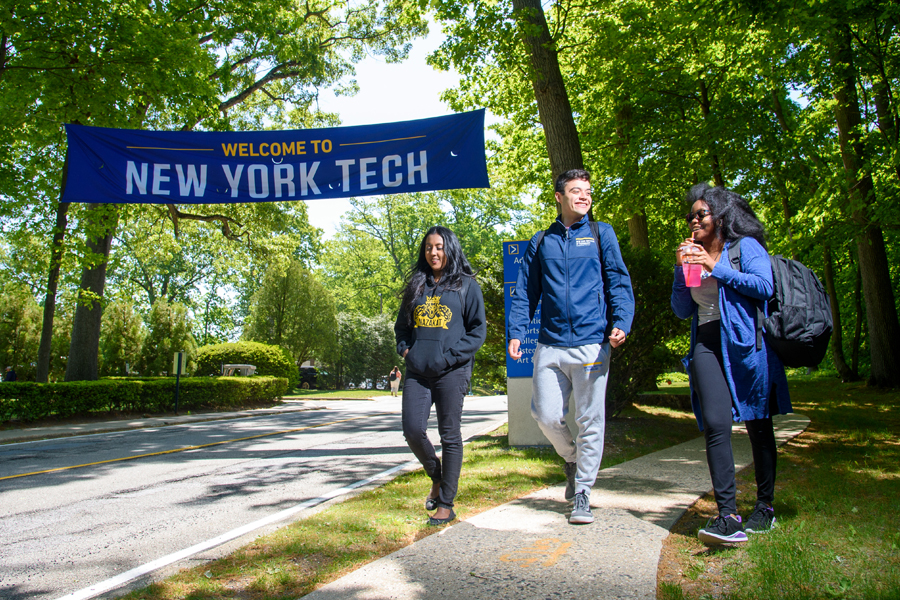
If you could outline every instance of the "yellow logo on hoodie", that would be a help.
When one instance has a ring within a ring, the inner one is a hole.
[[[447,329],[447,325],[452,318],[452,312],[447,306],[441,305],[439,296],[434,296],[427,299],[424,305],[420,305],[415,308],[414,313],[415,327],[442,328]]]

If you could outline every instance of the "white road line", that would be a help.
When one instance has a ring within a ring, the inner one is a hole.
[[[238,528],[211,539],[152,561],[109,579],[59,598],[56,600],[85,600],[123,585],[133,580],[193,555],[210,549],[247,534],[255,530],[286,519],[299,512],[350,492],[365,485],[390,476],[400,471],[420,467],[419,461],[414,460],[392,468],[365,479],[341,488]],[[466,443],[495,429],[502,423],[495,423],[466,439]]]
[[[405,469],[419,466],[418,461],[410,461],[326,494],[230,531],[211,539],[147,563],[107,580],[59,598],[58,600],[85,600],[125,584],[132,580],[171,564],[220,545],[249,533],[255,530],[288,518],[301,511],[317,505]]]

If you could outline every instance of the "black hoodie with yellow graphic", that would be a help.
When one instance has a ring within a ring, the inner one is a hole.
[[[473,277],[463,276],[463,287],[455,292],[446,290],[429,275],[423,292],[413,307],[413,326],[408,325],[407,312],[401,307],[395,326],[398,355],[403,356],[403,351],[410,349],[405,358],[408,373],[418,374],[428,377],[435,377],[464,366],[471,362],[486,338],[486,321],[483,297],[480,287]]]

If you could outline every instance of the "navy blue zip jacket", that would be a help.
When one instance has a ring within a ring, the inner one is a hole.
[[[483,297],[481,289],[474,277],[463,276],[465,290],[447,291],[440,282],[436,285],[429,274],[422,295],[416,300],[413,317],[413,327],[407,325],[407,312],[401,307],[394,327],[398,354],[402,357],[405,350],[410,349],[406,357],[407,374],[414,373],[428,377],[435,377],[465,366],[473,361],[475,354],[485,341],[487,331]]]
[[[631,281],[612,227],[605,223],[598,223],[603,266],[586,216],[567,229],[558,218],[546,232],[540,245],[539,258],[535,260],[538,247],[537,233],[531,240],[519,270],[509,318],[508,338],[523,340],[539,301],[541,305],[541,324],[538,342],[546,345],[572,347],[606,342],[612,329],[617,328],[629,334],[634,316],[634,299]]]

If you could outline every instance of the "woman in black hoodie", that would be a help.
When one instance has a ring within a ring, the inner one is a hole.
[[[410,448],[434,483],[424,505],[427,510],[437,510],[428,522],[432,525],[448,523],[456,518],[453,509],[463,457],[462,435],[460,427],[464,397],[468,389],[474,356],[486,338],[485,308],[482,293],[455,234],[445,227],[435,226],[428,230],[420,245],[418,260],[411,270],[395,325],[397,351],[406,361],[406,381],[402,397],[402,422],[404,435]],[[442,448],[443,465],[427,435],[427,425],[432,403],[435,407]]]

